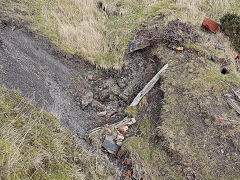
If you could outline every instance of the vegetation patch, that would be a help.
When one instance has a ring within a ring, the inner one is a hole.
[[[80,147],[77,139],[72,134],[62,127],[59,120],[45,111],[34,108],[29,101],[21,97],[21,95],[16,91],[10,91],[1,86],[0,89],[0,179],[92,179],[105,179],[108,177],[113,177],[109,171],[110,168],[101,165],[98,157],[85,151]]]
[[[5,0],[0,0],[1,10],[4,14],[13,18],[31,22],[31,28],[38,30],[47,36],[57,45],[71,53],[79,55],[87,59],[92,63],[105,68],[111,67],[119,69],[123,63],[122,59],[127,48],[129,41],[134,37],[134,33],[140,28],[140,24],[147,18],[146,14],[149,8],[155,4],[156,0],[144,1],[128,1],[121,1],[115,0],[111,1],[105,0],[85,0],[81,1],[77,0],[62,0],[58,1],[42,0],[25,0],[21,1]]]
[[[225,14],[220,20],[222,29],[226,35],[230,37],[233,43],[235,49],[240,53],[240,16],[239,16],[236,14]]]

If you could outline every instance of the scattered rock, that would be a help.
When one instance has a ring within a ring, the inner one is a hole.
[[[116,139],[116,135],[111,135],[113,136],[106,136],[104,141],[102,145],[102,147],[106,149],[109,153],[116,155],[120,147],[117,145],[116,144],[114,141]]]
[[[129,177],[131,176],[132,171],[131,170],[127,170],[126,176]]]
[[[104,111],[105,110],[105,106],[98,101],[94,100],[93,100],[91,104],[92,108],[96,109],[98,111]]]
[[[123,141],[124,140],[124,136],[122,135],[117,135],[116,141]]]
[[[109,99],[110,95],[110,94],[108,90],[104,90],[100,92],[99,95],[100,100],[103,102]]]
[[[122,89],[126,87],[126,85],[125,80],[121,79],[118,79],[117,82],[118,86]]]
[[[124,101],[127,102],[128,100],[128,96],[123,93],[118,96]]]
[[[95,80],[94,79],[94,76],[91,74],[88,75],[88,80],[91,81]]]
[[[101,111],[103,112],[99,112],[97,115],[101,117],[105,117],[107,113],[107,111]]]
[[[122,146],[123,142],[121,141],[116,141],[116,143],[120,148]]]
[[[111,110],[106,113],[111,116],[115,114],[116,113],[118,112],[115,110]]]
[[[114,79],[110,78],[108,79],[103,81],[103,87],[104,89],[111,88],[116,86],[116,83]]]
[[[195,71],[191,68],[189,68],[188,71],[189,73],[193,73]]]
[[[82,103],[83,107],[85,107],[90,104],[93,100],[93,93],[91,92],[89,92],[85,94],[82,98]]]
[[[117,85],[113,87],[112,86],[111,90],[114,95],[118,96],[121,92],[120,87],[118,87]]]
[[[128,126],[121,126],[120,128],[119,126],[119,131],[123,132],[121,133],[126,133],[128,129]]]
[[[131,166],[132,162],[133,161],[129,158],[127,158],[125,159],[125,163],[127,166]]]

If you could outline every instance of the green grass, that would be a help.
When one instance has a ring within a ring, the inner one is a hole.
[[[59,120],[45,111],[34,108],[29,101],[21,97],[21,95],[16,91],[10,91],[3,87],[0,87],[0,179],[92,179],[104,179],[111,176],[108,172],[108,168],[101,165],[99,160],[96,156],[85,151],[79,146],[78,141],[69,131],[62,127]]]
[[[72,0],[61,0],[57,1],[43,0],[39,0],[35,1],[31,0],[16,1],[0,0],[0,4],[5,15],[12,17],[12,18],[25,21],[30,22],[30,27],[41,32],[52,40],[58,46],[70,53],[80,55],[98,66],[106,68],[113,68],[120,69],[123,63],[122,59],[130,41],[134,36],[136,31],[140,28],[140,24],[147,19],[146,12],[154,1],[119,1],[115,0],[111,1],[103,0],[102,3],[109,15],[101,9],[97,9],[97,0],[82,1]],[[120,8],[116,6],[117,2],[121,4]],[[119,13],[118,15],[114,15],[114,13]]]

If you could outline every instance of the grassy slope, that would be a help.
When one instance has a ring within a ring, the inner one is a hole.
[[[171,12],[167,12],[169,19],[179,17],[184,21],[196,24],[202,20],[205,15],[217,20],[226,12],[231,9],[238,13],[236,4],[237,0],[212,0],[214,1],[200,0],[189,1],[183,0],[166,0],[162,1],[154,0],[143,0],[139,1],[135,0],[111,0],[113,1],[105,0],[99,1],[97,0],[61,0],[57,1],[43,0],[0,0],[0,4],[4,13],[18,19],[26,20],[32,22],[31,27],[42,32],[52,40],[56,44],[71,53],[80,55],[86,58],[92,63],[102,67],[120,69],[123,63],[122,59],[130,39],[134,38],[134,32],[140,28],[140,24],[147,21],[147,15],[151,12],[158,14],[161,12],[164,13],[166,7],[172,2],[178,6],[171,7]],[[102,3],[101,8],[98,8],[98,2]],[[155,8],[156,11],[151,11]]]
[[[97,157],[91,154],[86,152],[79,147],[76,139],[65,129],[61,126],[59,120],[46,112],[42,110],[35,109],[28,100],[22,98],[17,91],[10,91],[3,87],[0,87],[0,179],[80,179],[104,179],[111,176],[106,169],[100,165]]]
[[[190,44],[185,47],[194,50],[194,52],[189,52],[190,58],[186,61],[180,53],[172,55],[164,46],[160,45],[156,52],[162,60],[170,65],[169,70],[165,73],[162,88],[165,95],[161,118],[162,124],[157,129],[151,125],[151,121],[147,119],[137,124],[132,131],[141,131],[141,137],[132,137],[126,140],[123,147],[129,150],[135,163],[143,166],[136,166],[134,171],[139,171],[147,177],[153,179],[191,179],[193,172],[198,179],[232,179],[240,177],[240,166],[235,152],[230,152],[226,155],[221,155],[221,149],[228,152],[227,140],[231,139],[236,149],[240,149],[238,138],[240,134],[239,128],[240,126],[237,113],[230,109],[223,97],[228,92],[230,87],[240,87],[240,76],[233,64],[226,67],[230,70],[230,74],[224,75],[220,73],[221,65],[212,62],[203,54],[207,53],[200,46],[205,45],[215,54],[221,58],[234,58],[237,53],[232,49],[230,41],[220,33],[213,35],[223,46],[227,48],[226,52],[215,49],[213,43],[204,40],[199,44]],[[184,21],[195,25],[200,26],[203,18],[207,16],[219,22],[219,18],[227,12],[231,12],[240,13],[237,10],[237,1],[210,1],[195,1],[178,0],[174,3],[168,3],[155,7],[152,12],[156,14],[161,13],[166,14],[165,23],[173,19],[179,18]],[[155,131],[160,136],[162,143],[153,146]],[[138,106],[140,112],[144,112],[149,105],[145,105],[145,109]],[[200,27],[197,31],[205,38],[206,33],[201,32]]]
[[[105,0],[101,1],[101,8],[98,8],[98,0],[61,0],[57,1],[43,0],[19,0],[15,1],[11,0],[0,0],[0,5],[4,8],[4,13],[13,17],[16,18],[30,21],[32,28],[39,30],[51,39],[56,44],[71,53],[80,55],[96,65],[107,68],[108,67],[119,69],[123,63],[122,58],[127,47],[129,40],[133,38],[133,34],[145,17],[144,14],[148,8],[148,4],[154,4],[156,0],[144,1],[130,0],[114,1]]]
[[[158,128],[160,132],[165,134],[167,144],[160,146],[152,146],[151,142],[154,135],[150,120],[145,120],[137,125],[141,130],[142,137],[133,137],[126,140],[123,147],[130,151],[135,162],[144,165],[136,170],[140,172],[144,172],[153,179],[182,179],[195,171],[198,177],[202,179],[213,179],[219,176],[224,175],[230,177],[238,173],[237,170],[229,169],[221,162],[219,162],[218,158],[210,159],[208,154],[215,146],[211,145],[216,137],[224,138],[228,135],[233,136],[239,133],[238,129],[239,125],[228,120],[235,120],[237,117],[234,111],[225,112],[228,108],[222,99],[222,95],[227,92],[229,84],[239,86],[240,82],[239,78],[233,66],[229,67],[232,73],[224,76],[219,73],[220,66],[212,63],[203,56],[192,58],[189,62],[176,65],[175,59],[181,57],[165,58],[169,55],[162,52],[167,52],[164,48],[160,46],[159,51],[159,55],[166,62],[170,63],[171,70],[166,73],[165,80],[163,86],[165,93],[165,104],[163,108],[163,112],[172,112],[163,114],[162,118],[163,124]],[[104,67],[110,67],[120,68],[119,56],[121,58],[126,47],[128,40],[133,37],[133,32],[146,17],[142,15],[147,11],[144,6],[146,1],[141,1],[137,3],[125,0],[125,5],[119,10],[115,10],[116,6],[111,3],[116,1],[104,1],[110,12],[121,11],[123,16],[112,16],[108,19],[104,13],[94,8],[97,1],[87,1],[89,10],[82,14],[78,3],[86,1],[52,1],[50,6],[48,0],[30,1],[25,0],[21,1],[12,1],[0,0],[0,4],[5,6],[6,13],[19,18],[27,17],[29,21],[33,21],[33,27],[41,31],[52,39],[57,44],[70,52],[79,54]],[[179,18],[186,22],[199,26],[204,17],[208,16],[218,21],[221,16],[228,11],[233,11],[239,14],[239,0],[215,0],[211,1],[203,0],[179,0],[173,1],[169,0],[165,0],[161,2],[154,1],[146,3],[153,3],[153,8],[147,12],[148,17],[153,13],[160,16],[165,15],[165,23],[173,19]],[[207,46],[216,54],[220,57],[234,57],[236,54],[234,50],[230,48],[224,53],[220,51],[214,50],[212,44],[208,42],[202,42]],[[203,112],[208,114],[205,119],[200,120],[209,126],[206,134],[206,128],[193,113],[198,114],[210,107],[217,110],[213,112]],[[231,47],[229,41],[221,34],[217,34],[216,37],[225,47]],[[213,123],[209,120],[208,116],[212,114],[215,116],[219,112],[220,116],[216,117],[217,121]],[[197,45],[190,47],[200,52],[204,51]],[[227,128],[225,133],[221,131],[222,127],[231,125],[231,128]],[[177,87],[181,87],[185,96],[178,94],[179,91]],[[167,146],[175,157],[171,157],[168,151],[165,150]],[[209,144],[202,143],[204,138],[208,140]],[[185,167],[183,171],[179,162],[183,163]],[[189,73],[188,69],[193,69],[195,73]],[[232,154],[229,161],[235,158]],[[214,153],[218,153],[220,149],[216,149]],[[91,17],[92,22],[86,17]],[[219,109],[224,108],[224,112]],[[79,40],[78,37],[84,38]],[[99,40],[98,44],[95,40]],[[205,146],[209,146],[208,150]],[[20,167],[22,163],[18,163]],[[84,27],[88,29],[81,29]]]

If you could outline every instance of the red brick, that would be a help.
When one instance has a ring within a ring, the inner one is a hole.
[[[214,33],[216,33],[218,31],[219,27],[218,23],[217,23],[214,21],[208,18],[205,18],[202,24],[202,26]]]

